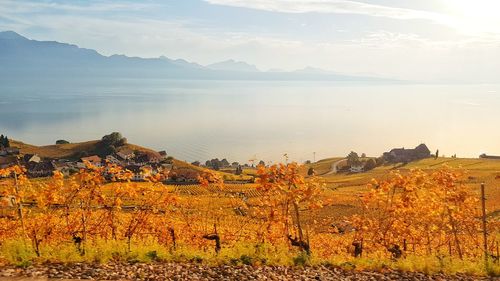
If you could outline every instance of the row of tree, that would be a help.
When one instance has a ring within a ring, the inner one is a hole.
[[[359,156],[356,152],[352,151],[347,155],[347,164],[349,167],[356,166],[360,166],[362,165],[364,170],[367,171],[372,169],[383,164],[383,158],[379,158],[373,159],[375,158],[370,158],[365,160],[366,156],[363,152],[360,158]]]

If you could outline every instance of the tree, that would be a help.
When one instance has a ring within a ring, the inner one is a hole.
[[[299,211],[306,208],[310,210],[323,207],[323,203],[321,199],[322,185],[316,180],[307,181],[300,175],[299,166],[295,163],[285,164],[274,165],[268,168],[260,164],[257,174],[258,185],[257,189],[262,194],[256,205],[262,208],[263,212],[267,217],[264,221],[265,226],[263,236],[271,236],[273,229],[277,229],[280,235],[284,235],[291,245],[297,247],[308,255],[310,255],[310,245],[308,221],[303,218],[304,214]]]
[[[230,164],[228,160],[224,158],[224,159],[220,161],[220,166],[222,167],[226,167],[230,166]]]
[[[10,142],[7,136],[4,136],[3,134],[1,135],[0,136],[0,147],[6,148],[10,147]]]
[[[191,164],[195,166],[199,166],[202,164],[198,161],[195,161],[191,163]]]
[[[236,175],[241,175],[243,172],[242,166],[240,165],[238,165],[235,172]]]
[[[308,170],[307,174],[309,175],[307,176],[311,176],[315,175],[315,171],[314,168],[310,167]]]
[[[347,164],[350,166],[355,166],[360,164],[360,160],[358,154],[356,152],[352,151],[348,154],[347,159]]]
[[[265,162],[262,160],[260,160],[258,165],[261,166],[265,166]]]
[[[384,164],[385,162],[385,161],[384,157],[379,157],[375,159],[376,163],[376,166],[380,166]]]
[[[436,150],[435,159],[438,159],[439,155],[439,150],[440,149]]]
[[[377,165],[376,161],[372,158],[371,158],[367,160],[364,166],[364,170],[366,171],[374,169]]]
[[[117,132],[116,132],[111,133],[111,134],[103,136],[101,140],[102,145],[105,146],[113,145],[116,147],[122,146],[127,143],[127,139],[122,136],[121,133]]]
[[[127,143],[127,139],[122,136],[119,132],[113,132],[113,133],[103,136],[101,140],[97,146],[96,152],[101,156],[106,156],[112,154],[116,152],[116,148],[122,146]]]
[[[62,140],[58,140],[57,139],[56,144],[60,145],[58,144],[69,144],[69,142],[65,140],[64,140],[60,139]]]
[[[366,154],[364,153],[362,153],[361,156],[361,158],[366,158]]]

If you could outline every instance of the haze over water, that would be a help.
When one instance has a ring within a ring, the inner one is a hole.
[[[500,154],[498,122],[500,115],[500,85],[434,85],[376,84],[337,82],[274,82],[135,80],[92,81],[63,84],[56,83],[39,86],[15,83],[0,85],[0,131],[12,138],[39,145],[52,144],[59,138],[74,142],[97,139],[112,131],[119,131],[132,143],[163,150],[181,160],[202,161],[216,157],[244,163],[253,158],[276,162],[284,160],[283,154],[287,153],[293,161],[313,160],[313,152],[316,152],[316,160],[327,157],[346,155],[351,150],[376,156],[393,147],[412,147],[424,142],[434,151],[439,148],[441,154],[463,157],[476,157],[481,153]]]

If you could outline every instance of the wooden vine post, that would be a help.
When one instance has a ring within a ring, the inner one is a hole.
[[[485,184],[481,182],[481,193],[482,213],[482,219],[483,237],[484,257],[485,267],[486,271],[488,268],[488,250],[487,237],[487,233],[486,210],[485,203],[486,199],[485,194]]]
[[[20,191],[17,173],[18,172],[14,171],[15,189],[16,193],[17,209],[19,219],[21,223],[22,230],[23,236],[23,241],[25,248],[26,246],[26,229],[24,221],[22,204],[20,195]]]

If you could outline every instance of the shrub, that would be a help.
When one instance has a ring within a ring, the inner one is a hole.
[[[310,260],[309,256],[305,251],[301,251],[300,254],[293,258],[293,262],[295,266],[304,266],[308,264],[309,264]]]
[[[373,158],[369,158],[371,159],[368,159],[364,166],[364,170],[366,171],[374,169],[377,165],[375,160]]]
[[[252,265],[253,263],[253,258],[250,256],[246,255],[242,255],[240,258],[240,260],[243,264],[248,265]]]

